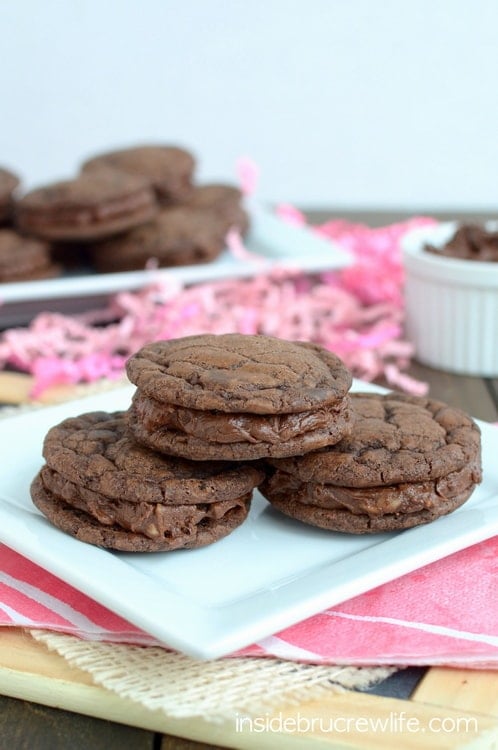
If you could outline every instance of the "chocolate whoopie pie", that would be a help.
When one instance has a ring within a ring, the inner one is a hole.
[[[283,340],[266,336],[234,334],[217,335],[207,334],[148,344],[127,361],[128,378],[138,386],[129,413],[129,426],[138,441],[161,452],[197,460],[240,460],[297,455],[338,442],[349,431],[349,399],[347,394],[351,384],[351,374],[337,356],[317,345]]]
[[[85,542],[122,551],[161,551],[196,548],[210,544],[225,536],[241,524],[248,514],[252,491],[262,481],[263,473],[256,465],[240,464],[236,467],[226,462],[193,462],[157,454],[138,444],[127,430],[125,413],[93,412],[65,420],[48,432],[44,442],[43,453],[46,463],[34,479],[31,488],[32,501],[55,526]]]
[[[46,239],[61,240],[87,240],[103,238],[132,228],[148,221],[157,213],[158,208],[155,196],[147,181],[137,176],[133,176],[110,169],[100,169],[71,180],[52,184],[29,192],[16,205],[16,220],[21,231]]]
[[[169,205],[183,202],[190,196],[192,189],[192,181],[195,164],[195,159],[189,151],[175,146],[155,145],[147,145],[128,148],[102,154],[88,160],[83,164],[82,169],[84,173],[91,172],[102,167],[111,167],[128,174],[139,176],[148,180],[155,191],[157,198],[162,205]]]
[[[17,176],[8,170],[0,167],[0,225],[8,223],[12,217],[13,195],[20,182]]]
[[[463,412],[438,401],[395,393],[385,394],[352,393],[351,397],[353,416],[351,434],[332,447],[303,456],[269,461],[271,470],[260,490],[272,505],[285,514],[302,522],[327,529],[360,534],[401,529],[427,523],[456,509],[467,500],[481,479],[480,431],[474,421]]]
[[[142,269],[150,259],[154,259],[159,267],[179,266],[209,262],[215,259],[225,246],[225,229],[221,221],[207,210],[182,206],[163,209],[153,220],[122,235],[91,245],[90,252],[95,267],[102,272],[124,271]]]
[[[248,232],[250,222],[248,214],[244,209],[242,203],[242,193],[237,187],[224,184],[208,184],[195,187],[188,202],[191,207],[202,208],[214,213],[223,223],[226,232],[233,227],[238,228],[242,235]]]
[[[52,262],[49,244],[40,240],[23,236],[11,229],[0,229],[0,282],[12,282],[47,278],[57,276],[60,272],[60,267]]]

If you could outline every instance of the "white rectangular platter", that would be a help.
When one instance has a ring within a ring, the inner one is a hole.
[[[401,532],[359,536],[327,532],[295,522],[275,512],[257,492],[248,520],[227,538],[200,550],[142,554],[113,553],[78,541],[54,528],[30,502],[29,484],[42,463],[41,451],[43,438],[50,427],[65,418],[89,411],[127,409],[134,389],[130,386],[54,407],[50,407],[0,420],[0,444],[3,450],[0,471],[0,540],[173,648],[204,660],[226,655],[305,618],[399,576],[498,533],[498,428],[482,423],[484,480],[464,507],[430,524]],[[353,384],[356,390],[382,390],[359,382]]]
[[[0,284],[0,299],[4,305],[21,302],[48,301],[61,298],[65,299],[110,294],[125,290],[133,290],[162,279],[174,279],[187,284],[230,278],[249,277],[278,266],[292,267],[311,272],[344,267],[352,262],[352,256],[336,243],[320,236],[309,227],[293,225],[281,219],[274,213],[258,205],[252,205],[250,210],[251,228],[245,244],[254,258],[238,259],[226,250],[214,261],[205,264],[181,266],[172,268],[114,273],[92,273],[64,276],[53,279]]]

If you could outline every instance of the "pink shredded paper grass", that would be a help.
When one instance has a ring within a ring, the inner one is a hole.
[[[370,381],[383,376],[391,386],[417,394],[425,394],[426,386],[406,375],[414,347],[403,339],[403,272],[398,241],[407,230],[433,220],[416,217],[409,221],[378,229],[340,221],[330,221],[315,230],[348,248],[356,259],[353,265],[341,271],[310,275],[283,267],[266,273],[260,271],[255,258],[256,275],[249,279],[227,280],[182,287],[174,280],[155,283],[139,291],[119,293],[111,298],[106,308],[81,315],[69,316],[46,312],[38,315],[28,327],[6,330],[0,339],[0,367],[11,366],[34,375],[33,398],[54,384],[88,382],[121,376],[127,358],[147,342],[206,332],[218,334],[228,332],[270,335],[288,339],[313,341],[337,353],[357,377]],[[295,223],[304,223],[304,217],[295,209],[284,205],[278,214]],[[232,232],[229,244],[237,258],[245,252],[242,243]]]

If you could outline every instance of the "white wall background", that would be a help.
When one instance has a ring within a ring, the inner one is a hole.
[[[0,162],[20,170],[29,186],[72,173],[80,159],[98,150],[152,140],[184,143],[201,156],[200,178],[233,178],[235,158],[242,154],[251,155],[262,167],[260,194],[267,199],[291,201],[304,206],[443,208],[498,208],[498,2],[494,0],[16,0],[0,0],[0,112]]]

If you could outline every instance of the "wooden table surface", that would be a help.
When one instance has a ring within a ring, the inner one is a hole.
[[[143,729],[43,705],[45,698],[41,696],[36,703],[0,695],[0,747],[10,750],[79,750],[108,750],[130,748],[137,750],[190,750],[221,746],[224,742],[209,745],[147,729]],[[348,693],[346,697],[332,695],[328,704],[329,714],[351,711],[356,705],[360,713],[407,710],[416,705],[418,713],[428,706],[442,707],[452,715],[452,711],[478,716],[484,733],[472,747],[487,748],[497,747],[496,731],[498,712],[498,673],[443,669],[429,669],[415,687],[406,680],[379,686],[373,696],[359,693]],[[452,375],[414,363],[410,373],[430,383],[430,395],[462,408],[478,418],[488,421],[498,421],[498,379],[490,380]],[[421,736],[397,737],[392,744],[387,737],[366,739],[363,734],[356,737],[342,735],[335,739],[331,736],[318,738],[309,747],[387,748],[440,748],[467,747],[472,738],[443,736],[429,738]],[[238,745],[236,740],[231,747],[278,747],[273,738],[260,735],[251,742],[241,737]],[[396,217],[391,214],[380,220],[374,216],[370,223],[386,223]],[[416,681],[423,672],[414,670],[409,676]],[[304,747],[306,739],[301,737],[296,747]],[[292,746],[290,737],[285,742],[281,747]],[[199,737],[199,734],[185,732],[186,736]],[[50,696],[46,696],[46,703],[53,704]],[[402,697],[390,698],[393,694]]]

